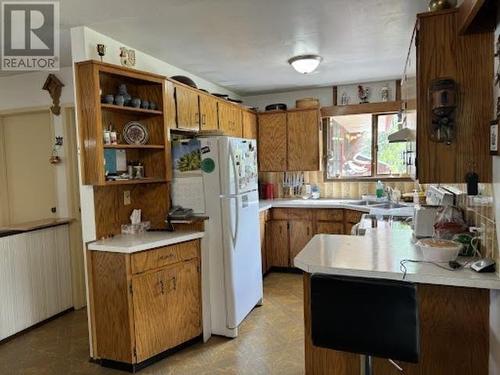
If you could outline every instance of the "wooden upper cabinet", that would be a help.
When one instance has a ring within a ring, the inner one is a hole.
[[[217,99],[207,95],[199,95],[199,104],[201,117],[200,120],[200,130],[214,130],[219,128],[218,123],[218,118]]]
[[[242,122],[241,109],[232,104],[222,101],[218,101],[218,107],[219,129],[224,132],[225,135],[235,137],[242,137]]]
[[[185,129],[199,130],[200,124],[200,115],[198,97],[198,93],[194,90],[176,84],[175,88],[176,108],[177,126],[178,128]]]
[[[259,170],[264,172],[275,171],[287,171],[287,116],[286,112],[270,112],[268,113],[260,113],[258,117],[258,148]]]
[[[287,141],[288,171],[316,171],[320,170],[320,157],[319,114],[317,109],[309,110],[293,111],[287,113],[287,133],[288,131]]]
[[[254,113],[247,111],[242,111],[242,122],[243,138],[252,139],[257,139],[257,115]]]
[[[170,86],[166,84],[166,77],[97,61],[90,60],[81,62],[75,64],[76,105],[81,151],[80,159],[83,185],[111,186],[152,182],[157,183],[166,181],[171,177],[170,144],[168,136],[170,101],[168,97]],[[144,164],[145,178],[115,181],[107,179],[111,166],[105,164],[106,149],[125,149],[127,160],[137,160]],[[145,145],[129,145],[121,139],[114,145],[104,143],[103,138],[104,128],[111,124],[118,134],[122,134],[127,123],[133,121],[138,121],[148,130],[149,137]],[[101,92],[106,94],[116,92],[117,87],[126,82],[127,91],[132,96],[146,99],[156,104],[156,109],[137,108],[101,102]]]

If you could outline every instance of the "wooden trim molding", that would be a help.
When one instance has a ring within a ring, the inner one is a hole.
[[[398,112],[402,107],[402,101],[392,101],[388,102],[371,103],[361,104],[357,104],[351,105],[339,106],[321,107],[321,116],[324,117],[361,114],[372,113],[372,114],[390,112]]]

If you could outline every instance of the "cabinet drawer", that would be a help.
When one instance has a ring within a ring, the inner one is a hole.
[[[271,216],[272,220],[288,220],[288,209],[286,208],[273,208],[271,212]]]
[[[201,241],[197,240],[196,241],[192,241],[181,243],[175,245],[177,248],[180,259],[183,261],[199,258],[200,256],[199,249],[200,251],[200,242]]]
[[[132,273],[138,273],[157,268],[167,265],[175,263],[180,261],[177,249],[177,244],[172,246],[164,247],[145,251],[133,254],[131,258]]]
[[[351,210],[345,210],[345,221],[348,223],[356,224],[357,223],[361,220],[361,218],[364,213],[364,212],[357,211]]]
[[[316,212],[316,219],[320,221],[327,221],[342,222],[344,218],[344,210],[342,209],[317,209]]]
[[[198,253],[199,241],[189,241],[169,246],[145,251],[133,254],[131,258],[132,273],[138,273],[162,267],[168,265],[198,257]]]
[[[288,211],[288,216],[289,220],[312,220],[313,215],[313,211],[309,209],[300,209],[290,208]]]

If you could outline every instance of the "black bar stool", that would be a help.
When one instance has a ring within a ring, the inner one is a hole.
[[[419,318],[416,287],[413,283],[400,281],[317,274],[312,274],[311,279],[311,327],[312,341],[315,346],[365,355],[365,375],[373,375],[372,356],[415,363],[419,360],[420,345]]]

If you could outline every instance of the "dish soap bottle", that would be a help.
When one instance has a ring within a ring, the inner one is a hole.
[[[384,185],[381,180],[378,180],[376,186],[376,197],[378,198],[382,198],[384,193]]]

